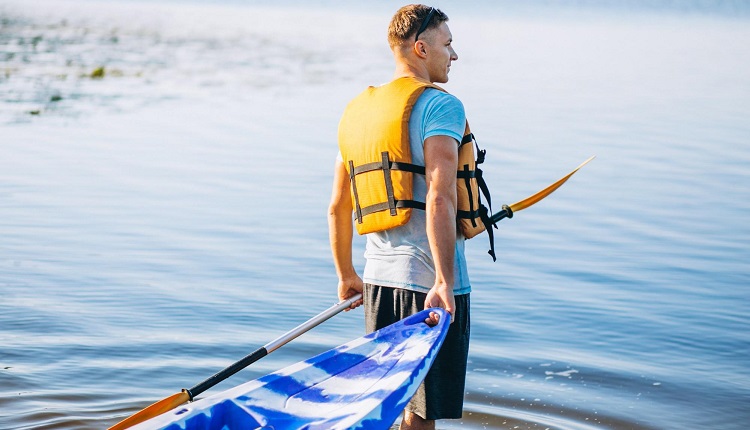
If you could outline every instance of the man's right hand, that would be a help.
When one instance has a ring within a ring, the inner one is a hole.
[[[453,289],[445,285],[436,285],[428,292],[424,305],[425,309],[439,307],[445,309],[451,316],[451,323],[454,321],[455,301]],[[432,326],[437,324],[439,321],[439,315],[436,313],[430,313],[430,317],[424,321],[428,324]]]
[[[355,276],[345,279],[339,280],[338,287],[338,295],[341,302],[348,299],[352,296],[358,293],[362,293],[363,289],[363,280],[357,275],[353,275]],[[362,305],[364,300],[361,299],[356,301],[351,305],[347,311],[353,309]]]

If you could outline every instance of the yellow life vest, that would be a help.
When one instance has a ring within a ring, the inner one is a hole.
[[[338,133],[339,148],[350,179],[356,229],[359,234],[378,232],[406,224],[409,220],[413,209],[425,210],[425,203],[413,199],[413,174],[425,174],[425,167],[412,164],[408,125],[413,106],[426,88],[433,88],[446,91],[434,84],[411,77],[402,77],[380,87],[369,87],[349,103],[340,121]],[[489,192],[482,177],[482,171],[476,166],[484,161],[485,151],[478,151],[478,160],[474,151],[476,144],[467,121],[463,138],[459,145],[457,173],[457,223],[460,230],[467,239],[487,230],[490,237],[490,255],[494,258],[494,241],[488,209],[481,203],[480,188],[490,205]]]

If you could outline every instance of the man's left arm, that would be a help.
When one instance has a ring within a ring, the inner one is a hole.
[[[350,184],[348,173],[343,162],[336,160],[333,185],[328,213],[329,237],[334,263],[339,280],[338,287],[338,298],[343,301],[354,295],[363,291],[363,283],[353,266],[352,255],[352,240],[353,236],[352,213],[352,205],[349,188]],[[352,309],[361,305],[363,300],[359,300],[352,304]]]

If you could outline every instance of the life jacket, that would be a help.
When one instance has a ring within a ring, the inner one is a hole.
[[[412,109],[420,95],[428,88],[443,89],[431,83],[412,77],[402,77],[380,87],[369,87],[349,103],[340,121],[338,133],[339,148],[350,179],[355,223],[358,234],[377,232],[407,224],[413,209],[425,210],[425,203],[413,199],[413,174],[425,175],[425,167],[412,163],[408,124]],[[457,224],[464,237],[471,238],[486,230],[490,237],[490,254],[495,260],[494,247],[494,236],[491,228],[490,211],[482,203],[481,194],[485,195],[488,205],[491,205],[490,195],[478,165],[484,161],[485,151],[479,149],[467,121],[463,138],[459,144],[457,174]]]

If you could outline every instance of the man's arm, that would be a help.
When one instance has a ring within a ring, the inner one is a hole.
[[[457,205],[456,186],[456,169],[458,157],[458,141],[448,136],[441,135],[429,137],[425,141],[424,149],[425,157],[425,171],[427,187],[426,208],[426,229],[436,273],[435,282],[425,301],[425,308],[434,307],[441,307],[447,310],[451,315],[452,321],[455,308],[455,302],[453,294],[454,280],[454,257],[456,241],[456,209]],[[434,313],[431,317],[433,323],[438,322]]]
[[[340,300],[345,300],[357,293],[362,292],[363,282],[357,274],[352,261],[352,240],[353,236],[352,213],[352,205],[350,191],[350,181],[348,173],[343,162],[337,160],[335,168],[333,186],[328,214],[329,237],[334,263],[339,280],[338,287],[338,295]],[[363,301],[359,300],[352,305],[352,309],[361,305]]]

